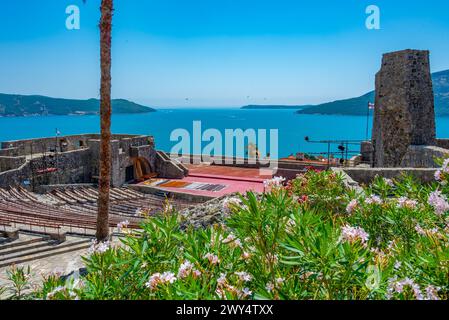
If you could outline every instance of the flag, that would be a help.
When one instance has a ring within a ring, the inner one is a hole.
[[[59,136],[61,135],[61,133],[57,128],[56,130],[56,135]]]
[[[369,109],[371,110],[375,109],[375,104],[370,102],[368,104]]]

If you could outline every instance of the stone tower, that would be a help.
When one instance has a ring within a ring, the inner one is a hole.
[[[410,146],[434,145],[436,136],[435,123],[434,98],[429,59],[429,51],[407,50],[384,54],[381,69],[376,76],[376,94],[372,142],[374,150],[373,162],[375,167],[399,167]]]

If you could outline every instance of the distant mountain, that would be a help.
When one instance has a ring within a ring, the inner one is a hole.
[[[366,115],[367,111],[368,102],[374,102],[375,96],[375,92],[373,91],[359,97],[348,99],[335,101],[313,106],[306,106],[301,108],[297,113],[306,114],[326,114],[349,115]]]
[[[16,116],[39,115],[74,115],[95,114],[99,113],[99,107],[100,103],[98,99],[79,100],[55,98],[35,95],[25,96],[26,95],[0,94],[0,116]],[[122,99],[112,100],[113,113],[143,113],[154,112],[154,109],[140,105],[130,101]]]
[[[375,98],[375,90],[360,97],[336,101],[313,106],[299,106],[300,110],[296,113],[303,114],[327,114],[350,115],[366,115],[368,102],[374,102]],[[435,111],[437,116],[449,116],[449,70],[438,72],[432,74],[435,99]]]

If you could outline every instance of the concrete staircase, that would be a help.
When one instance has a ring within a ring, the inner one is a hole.
[[[91,240],[89,239],[75,238],[73,237],[64,242],[53,240],[46,236],[33,235],[23,234],[21,233],[16,241],[0,243],[0,268],[11,266],[46,258],[62,254],[89,248],[91,244]]]

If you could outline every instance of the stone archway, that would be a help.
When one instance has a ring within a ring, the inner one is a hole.
[[[135,180],[144,180],[149,178],[154,175],[150,164],[148,160],[144,158],[140,157],[133,159],[134,175]]]

